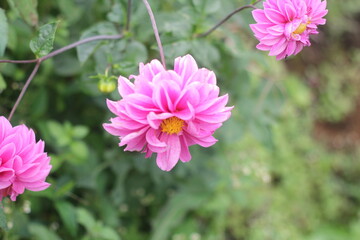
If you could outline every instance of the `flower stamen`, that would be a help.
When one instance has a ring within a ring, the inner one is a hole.
[[[294,34],[302,34],[307,28],[307,24],[308,26],[309,22],[305,23],[301,23],[297,29],[292,33]]]
[[[184,120],[180,119],[176,117],[169,117],[171,118],[164,119],[160,125],[161,131],[170,134],[177,134],[181,132],[182,128],[184,125]]]

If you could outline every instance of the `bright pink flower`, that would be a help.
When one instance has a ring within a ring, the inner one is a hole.
[[[17,196],[23,193],[25,189],[33,191],[40,191],[48,188],[51,184],[44,182],[49,173],[52,166],[50,164],[50,159],[44,151],[44,142],[40,141],[36,142],[35,135],[33,131],[24,125],[21,125],[13,127],[5,117],[0,116],[0,201],[3,197],[10,196],[11,201],[15,201]]]
[[[134,84],[126,78],[119,76],[118,89],[122,99],[118,101],[107,101],[108,108],[118,116],[111,119],[111,124],[104,124],[104,128],[111,134],[120,137],[120,146],[128,145],[124,151],[141,151],[146,153],[146,157],[150,157],[153,153],[157,153],[157,164],[163,171],[169,171],[175,166],[179,159],[184,162],[191,161],[191,156],[189,150],[189,146],[196,144],[206,147],[213,145],[217,140],[212,135],[230,116],[232,107],[225,107],[228,101],[228,95],[219,97],[219,88],[216,84],[216,77],[214,73],[205,68],[199,69],[192,56],[189,55],[175,59],[174,70],[166,70],[158,60],[154,60],[147,64],[140,63],[139,69],[140,74],[136,76],[132,75],[129,79],[134,79]]]
[[[326,5],[326,1],[318,0],[267,0],[263,3],[264,9],[259,9],[252,11],[252,15],[257,23],[249,25],[260,42],[257,46],[258,50],[269,51],[269,56],[276,56],[276,60],[280,60],[291,55],[295,55],[301,51],[304,46],[311,46],[309,36],[313,34],[318,34],[317,25],[322,25],[326,23],[326,19],[322,18],[327,14]]]

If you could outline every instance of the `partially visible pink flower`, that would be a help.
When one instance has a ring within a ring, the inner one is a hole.
[[[119,137],[121,146],[127,145],[124,151],[141,151],[146,153],[146,157],[150,157],[153,153],[157,153],[156,161],[159,168],[165,171],[170,171],[177,163],[179,159],[184,162],[191,161],[189,146],[196,144],[206,147],[213,145],[217,141],[212,135],[230,116],[232,107],[226,107],[229,95],[219,96],[219,88],[216,84],[216,77],[214,73],[205,68],[199,69],[192,56],[189,55],[175,59],[174,70],[166,70],[158,60],[154,60],[147,64],[140,63],[139,70],[139,75],[132,75],[129,79],[134,79],[134,83],[120,75],[118,83],[118,89],[122,99],[118,101],[106,101],[110,111],[117,115],[109,124],[104,124],[104,128],[111,134]]]
[[[267,0],[263,3],[264,9],[259,9],[252,11],[252,15],[257,23],[249,25],[260,42],[257,46],[258,50],[269,51],[269,56],[276,56],[276,60],[280,60],[291,55],[295,55],[301,51],[304,46],[311,46],[309,35],[318,34],[317,27],[326,23],[326,19],[322,18],[327,14],[326,5],[326,1],[318,0]]]
[[[35,135],[33,131],[24,125],[21,125],[13,127],[5,117],[0,116],[0,201],[3,197],[10,196],[11,201],[15,201],[17,196],[23,193],[25,189],[33,191],[40,191],[48,188],[51,184],[44,182],[49,173],[52,166],[50,164],[50,159],[44,151],[44,142],[40,141],[36,142]]]

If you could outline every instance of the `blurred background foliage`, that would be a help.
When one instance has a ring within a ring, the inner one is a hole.
[[[171,173],[159,171],[153,159],[144,159],[143,154],[129,153],[118,147],[118,140],[104,131],[101,126],[112,116],[106,107],[105,98],[120,99],[115,87],[116,80],[103,77],[136,74],[138,64],[158,57],[158,51],[146,10],[141,1],[133,1],[132,16],[129,31],[125,31],[127,0],[63,0],[59,1],[1,0],[0,7],[4,9],[9,23],[7,48],[3,59],[34,59],[28,43],[37,35],[38,28],[47,23],[58,21],[54,50],[80,39],[95,35],[124,33],[124,39],[89,43],[48,60],[43,63],[13,119],[12,124],[25,123],[36,130],[38,137],[45,140],[47,151],[51,155],[53,168],[49,180],[53,185],[44,192],[26,192],[14,203],[7,199],[3,201],[3,213],[0,213],[1,237],[7,240],[35,239],[40,240],[78,239],[87,240],[298,240],[360,240],[360,154],[358,146],[360,138],[360,108],[359,95],[360,77],[360,4],[358,0],[328,1],[328,22],[313,39],[313,46],[296,56],[281,62],[255,49],[256,42],[248,26],[253,21],[249,10],[243,11],[205,39],[196,37],[234,9],[251,1],[241,0],[186,0],[150,1],[158,22],[168,64],[171,65],[175,57],[191,53],[201,66],[214,70],[223,93],[230,93],[230,105],[235,105],[232,117],[216,134],[220,142],[208,149],[191,147],[193,159],[189,164],[179,163]],[[0,113],[7,116],[33,66],[31,65],[0,64]]]

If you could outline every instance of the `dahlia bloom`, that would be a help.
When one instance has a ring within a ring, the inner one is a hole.
[[[326,5],[326,1],[318,0],[266,0],[263,4],[264,9],[253,10],[252,15],[257,23],[250,26],[256,37],[260,42],[257,46],[257,49],[265,51],[270,51],[269,56],[276,56],[277,61],[289,56],[298,54],[302,50],[304,46],[311,46],[309,35],[318,34],[317,27],[326,23],[326,19],[322,18],[327,14]]]
[[[216,84],[216,77],[214,73],[204,68],[200,69],[191,55],[175,58],[174,70],[166,70],[158,60],[153,60],[147,64],[139,63],[139,75],[132,75],[129,79],[134,79],[134,83],[120,75],[118,82],[118,89],[122,99],[118,101],[107,100],[107,107],[117,116],[111,119],[109,124],[104,124],[104,129],[113,135],[119,136],[120,142],[119,146],[127,145],[124,151],[141,151],[146,153],[146,157],[150,157],[153,153],[157,153],[156,161],[159,168],[165,171],[170,171],[177,163],[179,159],[183,162],[191,161],[191,155],[188,147],[195,144],[205,147],[213,145],[217,141],[212,135],[230,116],[232,107],[225,107],[228,101],[228,95],[219,96],[219,88]]]
[[[51,184],[44,182],[49,173],[52,166],[50,164],[50,159],[44,151],[44,142],[40,141],[36,142],[35,135],[33,131],[24,125],[21,125],[13,127],[5,117],[0,116],[0,201],[3,197],[10,196],[11,201],[15,201],[17,196],[23,193],[25,189],[33,191],[40,191],[48,188]]]

